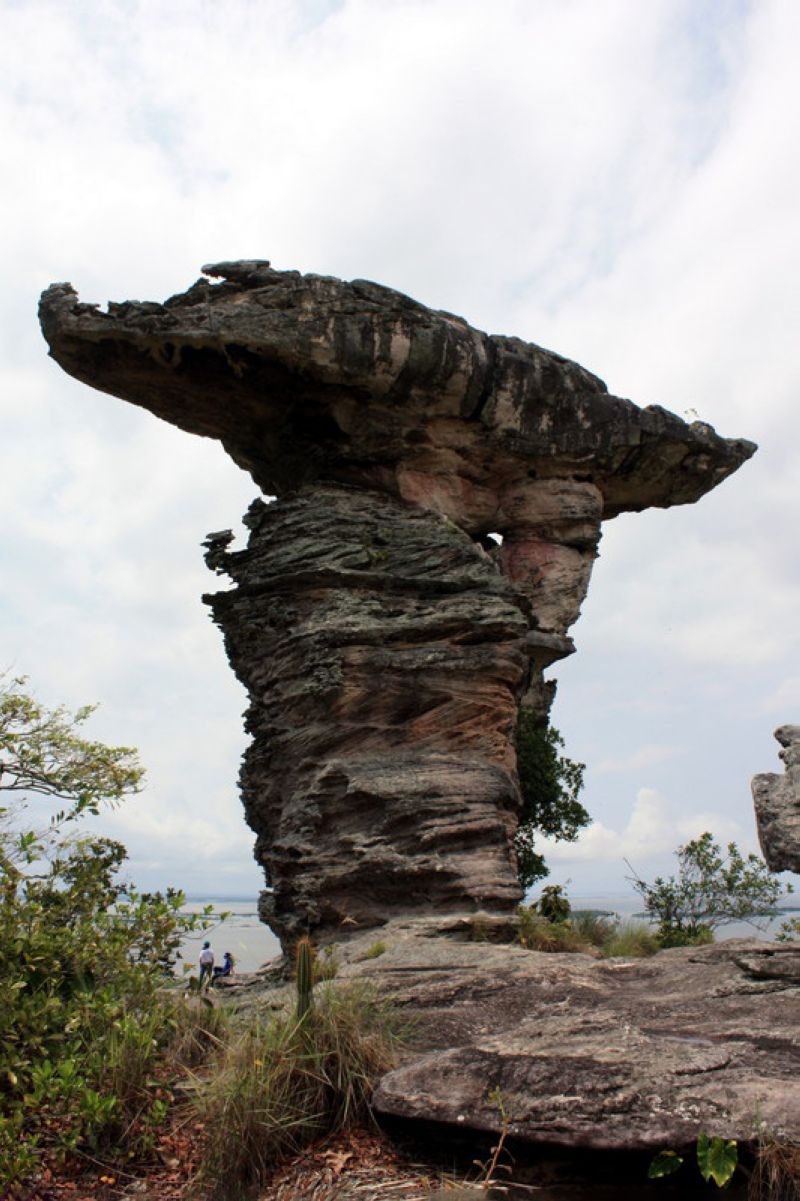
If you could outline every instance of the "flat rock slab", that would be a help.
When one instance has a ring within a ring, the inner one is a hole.
[[[654,1150],[690,1145],[700,1132],[748,1141],[766,1127],[774,1137],[800,1140],[800,948],[732,939],[709,947],[672,949],[649,959],[595,959],[588,955],[539,953],[515,946],[432,937],[434,925],[392,923],[380,935],[386,949],[377,958],[363,959],[376,934],[349,942],[340,976],[372,976],[414,1020],[413,1045],[400,1065],[381,1080],[373,1101],[378,1114],[492,1132],[500,1130],[500,1113],[488,1094],[499,1087],[514,1137],[533,1143],[601,1149]]]

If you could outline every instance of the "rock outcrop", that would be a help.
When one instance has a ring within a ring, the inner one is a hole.
[[[800,725],[784,725],[775,730],[774,736],[783,749],[778,753],[785,765],[785,774],[766,773],[754,776],[751,784],[760,843],[766,862],[772,871],[792,871],[800,874]]]
[[[508,866],[518,800],[510,738],[518,697],[529,672],[527,605],[485,552],[454,524],[429,509],[409,508],[386,494],[329,483],[304,487],[279,503],[254,502],[246,519],[251,531],[248,550],[230,555],[213,539],[207,557],[210,565],[231,575],[238,587],[209,598],[215,619],[224,631],[230,661],[254,698],[246,723],[254,741],[245,756],[241,785],[248,821],[259,834],[255,857],[268,865],[274,892],[262,895],[262,916],[287,940],[310,924],[315,930],[338,930],[344,920],[361,926],[402,913],[463,910],[467,899],[488,909],[511,909],[520,893]]]
[[[230,573],[237,587],[208,599],[235,668],[250,693],[247,725],[254,738],[240,776],[245,805],[272,891],[263,896],[263,915],[287,943],[301,927],[328,936],[345,924],[377,924],[400,912],[511,910],[519,897],[512,840],[520,804],[512,743],[517,708],[523,697],[545,717],[553,689],[542,681],[544,668],[573,649],[566,632],[577,617],[587,588],[603,519],[629,510],[694,502],[751,457],[753,444],[719,437],[710,426],[612,396],[599,378],[561,356],[513,338],[486,335],[452,314],[436,312],[378,284],[275,271],[263,261],[207,266],[205,278],[163,304],[130,302],[99,307],[81,303],[69,284],[55,284],[41,297],[41,323],[55,360],[74,377],[145,408],[188,432],[217,439],[274,502],[252,506],[248,549],[231,553],[229,533],[209,536],[206,559],[215,570]]]
[[[800,948],[734,939],[706,947],[668,950],[648,959],[596,959],[584,954],[546,954],[514,946],[458,941],[459,922],[390,924],[381,931],[382,955],[368,958],[370,937],[366,934],[348,944],[339,978],[368,977],[390,992],[414,1033],[399,1066],[382,1078],[373,1100],[379,1115],[494,1133],[501,1131],[501,1114],[489,1093],[498,1088],[511,1121],[510,1135],[529,1143],[553,1146],[651,1151],[690,1146],[703,1131],[745,1141],[757,1138],[762,1128],[779,1140],[800,1141]]]

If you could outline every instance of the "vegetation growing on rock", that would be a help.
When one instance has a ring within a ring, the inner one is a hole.
[[[549,836],[559,840],[574,841],[582,828],[590,822],[590,815],[578,799],[583,783],[585,765],[571,760],[563,753],[564,741],[558,730],[541,719],[532,708],[523,706],[519,711],[516,733],[517,768],[523,804],[520,815],[520,824],[515,837],[519,879],[524,890],[547,875],[549,870],[542,855],[535,850],[536,834]]]
[[[335,955],[322,956],[319,974],[308,939],[297,950],[298,1008],[235,1023],[212,998],[182,991],[171,974],[183,936],[216,920],[208,907],[201,916],[183,914],[181,892],[142,894],[117,878],[127,854],[119,842],[78,834],[77,819],[138,790],[143,774],[134,750],[83,740],[78,730],[91,711],[46,710],[27,692],[24,680],[12,680],[0,690],[0,784],[12,797],[0,835],[0,967],[7,1001],[0,1012],[0,1189],[4,1198],[28,1197],[37,1182],[73,1177],[91,1167],[95,1184],[115,1184],[118,1172],[145,1167],[156,1151],[182,1170],[184,1184],[196,1174],[206,1193],[229,1197],[262,1178],[280,1157],[324,1132],[364,1120],[376,1076],[392,1064],[397,1026],[391,1007],[363,982],[342,989],[313,980],[335,974]],[[30,793],[57,799],[66,806],[39,830],[24,821]],[[196,1103],[178,1099],[190,1082]]]

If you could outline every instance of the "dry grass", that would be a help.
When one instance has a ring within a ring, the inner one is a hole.
[[[517,939],[527,949],[545,952],[578,952],[585,951],[588,945],[584,938],[574,930],[569,922],[552,922],[541,916],[531,908],[522,907],[519,911],[519,920]]]
[[[228,1041],[230,1030],[230,1019],[227,1009],[204,995],[189,994],[176,1003],[172,1018],[172,1035],[169,1047],[170,1058],[177,1067],[190,1069],[208,1061],[210,1055],[217,1053]]]
[[[761,1140],[756,1154],[756,1158],[750,1181],[748,1194],[750,1201],[800,1201],[800,1146],[779,1141],[772,1138],[766,1137]]]
[[[650,926],[643,922],[630,920],[620,923],[613,932],[610,938],[602,944],[602,953],[604,957],[646,957],[654,954],[662,948],[657,935]]]
[[[284,1014],[254,1025],[228,1047],[213,1077],[198,1096],[198,1105],[209,1136],[201,1175],[212,1196],[227,1201],[264,1182],[276,1164],[320,1136],[368,1119],[371,1094],[377,1078],[393,1065],[397,1042],[397,1022],[391,1006],[371,989],[359,984],[337,989],[332,983],[317,988],[314,1005],[301,1019]]]

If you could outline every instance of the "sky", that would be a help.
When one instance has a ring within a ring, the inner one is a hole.
[[[547,846],[552,878],[576,894],[624,892],[630,864],[645,878],[672,869],[674,848],[706,829],[757,850],[749,783],[753,773],[780,770],[773,728],[800,719],[800,371],[797,352],[800,264],[800,87],[796,70],[800,7],[794,0],[220,0],[0,0],[0,231],[3,270],[0,366],[0,669],[28,676],[34,693],[48,705],[99,703],[89,729],[96,739],[137,746],[148,772],[147,790],[93,826],[129,846],[131,875],[145,888],[174,884],[193,893],[255,895],[262,883],[236,789],[245,701],[200,596],[220,586],[203,565],[200,543],[210,530],[234,528],[257,490],[216,443],[194,438],[70,379],[49,358],[35,318],[38,293],[52,281],[70,280],[86,301],[164,298],[192,284],[204,263],[241,257],[270,258],[274,267],[380,281],[494,333],[514,334],[577,359],[622,397],[663,406],[760,444],[756,457],[698,505],[624,516],[605,524],[601,552],[574,636],[578,653],[556,666],[558,693],[552,716],[571,758],[587,764],[583,801],[595,820],[576,843]]]

